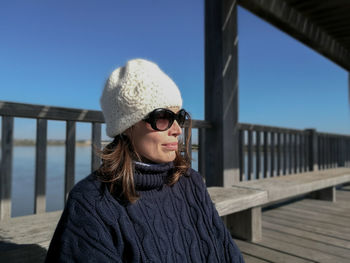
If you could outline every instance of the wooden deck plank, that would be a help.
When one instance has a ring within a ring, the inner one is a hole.
[[[299,245],[291,244],[292,243],[283,242],[277,239],[272,238],[269,236],[265,236],[264,239],[264,243],[267,247],[278,251],[283,251],[286,255],[288,250],[288,255],[297,258],[299,257],[305,260],[308,260],[314,262],[322,262],[326,263],[333,262],[339,262],[348,263],[348,260],[343,258],[336,257],[326,253],[320,253],[320,251],[316,251],[311,249],[308,249]]]
[[[320,225],[325,225],[329,224],[336,229],[339,228],[340,230],[344,230],[344,227],[346,233],[350,234],[350,229],[347,229],[349,224],[349,219],[346,223],[346,218],[333,215],[331,215],[332,217],[323,216],[322,214],[316,212],[310,211],[305,211],[305,213],[301,210],[292,210],[283,209],[276,211],[274,211],[273,215],[284,216],[288,217],[294,220],[299,220],[304,221],[308,223],[313,223],[317,224],[320,223]],[[270,214],[272,213],[268,214],[266,215],[272,215]]]
[[[318,200],[305,199],[277,208],[262,212],[263,236],[262,242],[252,243],[240,240],[235,241],[241,250],[246,263],[283,262],[350,262],[350,230],[346,223],[350,218],[350,210],[347,206],[350,200],[350,191],[336,190],[339,197],[336,203]],[[0,222],[0,262],[43,262],[51,238],[62,211],[56,211],[43,214],[13,218]]]
[[[309,240],[305,238],[283,233],[266,229],[265,228],[263,232],[264,238],[264,243],[266,243],[274,248],[285,251],[287,250],[294,255],[298,256],[319,262],[350,262],[350,250],[345,248],[336,247],[331,244],[326,244],[322,242]]]
[[[325,225],[318,224],[314,224],[311,222],[305,222],[292,219],[287,216],[269,215],[265,215],[266,218],[264,220],[271,222],[279,223],[283,225],[287,224],[288,225],[293,225],[293,227],[303,230],[319,233],[330,236],[339,238],[350,241],[350,236],[348,233],[344,233],[340,230],[333,227],[329,227],[331,226],[331,224]]]
[[[337,201],[333,206],[331,205],[327,202],[317,202],[317,200],[304,199],[303,202],[299,202],[294,205],[297,206],[303,207],[310,210],[316,211],[320,213],[325,213],[333,215],[335,215],[343,217],[350,218],[350,209],[346,207],[344,207],[340,201]]]
[[[280,213],[291,214],[295,216],[296,217],[301,218],[307,220],[316,220],[322,222],[331,222],[336,225],[343,227],[348,227],[349,225],[349,219],[337,215],[321,214],[318,212],[305,209],[298,207],[286,206],[278,210]]]
[[[341,247],[345,248],[350,249],[350,242],[337,238],[336,238],[318,233],[302,230],[295,228],[292,226],[281,225],[277,223],[273,222],[273,223],[263,220],[263,229],[278,231],[279,232],[309,239],[309,240],[318,241],[318,243],[321,239],[324,243],[329,243],[335,246]]]
[[[245,263],[264,263],[269,262],[269,261],[255,257],[248,254],[242,253],[243,257],[244,257]]]
[[[263,259],[269,262],[277,262],[294,263],[298,263],[315,262],[309,260],[296,257],[295,256],[283,253],[283,251],[279,251],[265,246],[264,245],[259,243],[260,244],[251,243],[239,240],[235,240],[238,246],[243,254],[248,254],[252,257],[255,257],[259,259]]]

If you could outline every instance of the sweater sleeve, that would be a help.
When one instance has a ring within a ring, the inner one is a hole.
[[[208,192],[206,186],[202,177],[199,173],[192,169],[191,176],[195,184],[197,189],[196,194],[202,202],[203,208],[209,221],[209,223],[212,227],[212,229],[217,240],[218,249],[222,251],[221,255],[222,257],[221,262],[244,263],[243,257],[239,249],[232,238],[222,219],[221,218],[218,213],[213,202],[212,201]]]
[[[121,250],[117,248],[117,234],[113,234],[113,232],[102,220],[97,211],[93,201],[84,199],[81,195],[76,195],[74,196],[70,195],[67,202],[66,206],[60,219],[52,239],[50,245],[45,262],[122,262],[122,255],[117,253],[121,251]]]

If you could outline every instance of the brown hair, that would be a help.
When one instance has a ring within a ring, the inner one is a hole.
[[[134,150],[133,141],[124,135],[117,135],[112,142],[105,146],[103,150],[96,149],[96,153],[101,157],[102,163],[97,172],[98,179],[108,184],[109,190],[111,193],[115,190],[117,185],[121,187],[121,195],[127,200],[132,203],[138,200],[139,196],[136,192],[134,184],[134,171],[133,160],[141,161],[140,155]],[[179,142],[180,149],[176,151],[176,156],[174,162],[174,172],[168,184],[168,185],[172,185],[176,183],[183,174],[184,176],[191,165],[191,158],[189,154],[189,143],[191,135],[192,122],[190,118],[184,134],[186,139],[185,144],[181,141]]]

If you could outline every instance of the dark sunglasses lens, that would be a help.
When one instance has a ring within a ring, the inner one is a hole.
[[[173,115],[170,112],[166,111],[158,111],[156,115],[155,116],[155,125],[157,129],[163,131],[169,128],[171,125],[174,119]]]
[[[181,128],[182,127],[183,127],[185,123],[187,116],[188,116],[186,111],[185,110],[181,110],[177,115],[177,121]]]

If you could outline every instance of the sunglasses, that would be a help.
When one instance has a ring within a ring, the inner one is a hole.
[[[155,130],[159,131],[163,131],[167,130],[171,127],[175,120],[176,120],[180,127],[182,128],[184,125],[186,120],[190,118],[190,115],[183,109],[182,109],[177,113],[175,113],[170,110],[162,108],[158,108],[153,111],[146,116],[147,117],[142,120],[149,123],[150,123],[152,128]]]

